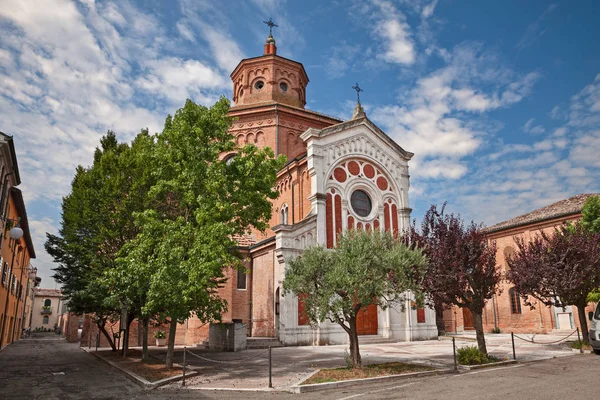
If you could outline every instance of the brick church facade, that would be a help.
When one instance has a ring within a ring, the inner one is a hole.
[[[249,336],[277,338],[286,345],[346,343],[348,335],[336,324],[324,323],[314,330],[303,313],[303,302],[293,295],[281,296],[286,260],[299,256],[308,245],[319,244],[330,248],[335,246],[337,235],[347,229],[383,230],[397,232],[408,227],[410,214],[408,195],[409,184],[408,163],[413,154],[404,150],[368,119],[359,101],[351,120],[345,121],[305,109],[308,77],[302,64],[277,55],[275,40],[269,35],[262,56],[242,60],[232,73],[234,105],[229,113],[234,119],[231,130],[239,145],[253,144],[259,147],[271,147],[276,155],[285,155],[289,163],[278,173],[277,188],[281,195],[274,201],[270,227],[266,232],[254,231],[238,240],[241,249],[247,256],[247,271],[227,270],[228,280],[220,295],[227,300],[229,310],[223,317],[223,321],[241,320],[246,324]],[[359,319],[359,334],[402,340],[429,339],[437,336],[434,311],[429,309],[414,309],[409,305],[403,313],[399,307],[382,310],[372,306],[363,311]],[[198,342],[208,331],[201,321],[191,319],[188,323],[186,342]],[[225,159],[236,155],[231,153],[221,155]]]

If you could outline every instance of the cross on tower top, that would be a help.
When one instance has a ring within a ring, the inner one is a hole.
[[[364,90],[360,88],[358,83],[356,83],[356,85],[351,87],[356,91],[357,95],[357,100],[359,104],[360,102],[360,92],[361,92]]]
[[[272,28],[274,27],[278,27],[278,25],[273,22],[271,17],[270,17],[268,21],[264,21],[262,22],[268,26],[269,26],[270,32],[270,36],[272,36]]]

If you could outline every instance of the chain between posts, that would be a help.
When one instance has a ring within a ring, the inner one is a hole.
[[[269,380],[268,387],[273,389],[272,380],[272,349],[270,345],[266,350],[258,354],[243,358],[235,360],[216,360],[204,357],[194,353],[187,349],[187,347],[184,347],[183,360],[183,373],[182,386],[185,386],[186,358],[186,353],[187,353],[202,360],[219,364],[229,364],[229,365],[256,358],[268,353],[269,369]]]
[[[511,333],[515,337],[521,340],[531,343],[536,344],[547,345],[556,344],[566,340],[567,339],[572,336],[576,333],[579,335],[579,330],[578,328],[575,330],[567,336],[558,340],[550,342],[536,342],[532,339],[529,339],[523,338],[515,334]]]
[[[258,354],[243,358],[234,360],[216,360],[204,357],[190,351],[191,350],[186,350],[187,353],[193,356],[206,361],[221,364],[235,364],[239,362],[249,360],[254,358],[258,358],[260,356],[269,352],[269,349],[267,349],[262,352]]]

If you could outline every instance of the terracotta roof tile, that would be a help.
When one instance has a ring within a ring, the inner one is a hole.
[[[496,224],[485,229],[488,232],[494,232],[551,219],[580,213],[583,206],[587,198],[594,195],[600,196],[600,193],[594,194],[580,194],[554,203],[514,218]]]
[[[47,297],[58,297],[62,296],[61,290],[59,289],[50,289],[36,288],[35,290],[35,294],[36,296]]]

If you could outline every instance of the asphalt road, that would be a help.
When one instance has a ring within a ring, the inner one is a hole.
[[[553,399],[598,398],[597,382],[600,370],[600,356],[590,355],[580,355],[475,372],[416,379],[386,384],[377,384],[298,395],[273,392],[254,392],[163,390],[145,391],[101,361],[79,349],[77,345],[69,344],[53,335],[23,340],[6,347],[0,351],[0,399],[197,399],[315,399],[347,400],[354,399],[458,399],[463,400],[486,399]]]

